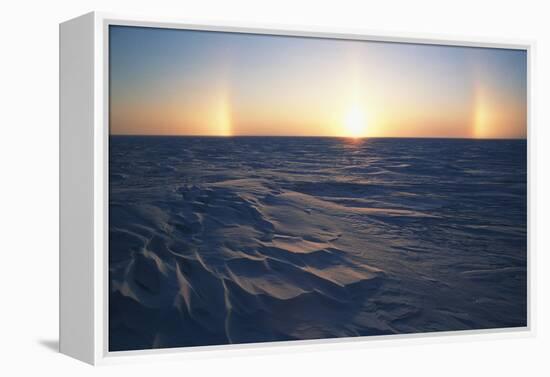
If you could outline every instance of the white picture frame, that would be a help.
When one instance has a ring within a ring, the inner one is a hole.
[[[108,317],[108,149],[109,145],[108,118],[108,25],[121,25],[232,32],[247,32],[259,34],[325,37],[329,38],[477,47],[521,49],[527,51],[528,81],[528,140],[533,138],[532,111],[532,58],[535,44],[531,41],[489,40],[481,38],[468,39],[407,34],[366,33],[361,30],[330,30],[311,27],[294,28],[286,26],[203,23],[93,12],[60,24],[60,352],[91,364],[102,364],[151,359],[213,356],[240,353],[294,352],[298,350],[375,346],[387,342],[412,342],[457,341],[467,339],[530,336],[534,335],[533,308],[534,254],[532,250],[531,164],[533,157],[532,145],[528,142],[528,293],[527,326],[523,328],[487,330],[475,330],[406,335],[392,335],[238,345],[208,346],[152,350],[108,352]]]

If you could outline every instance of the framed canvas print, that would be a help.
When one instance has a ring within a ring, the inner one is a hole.
[[[315,30],[252,29],[237,25],[195,25],[91,13],[60,25],[60,196],[61,200],[60,273],[60,351],[90,363],[207,350],[221,353],[263,345],[293,347],[339,341],[393,339],[418,335],[490,334],[497,332],[530,332],[530,279],[528,237],[529,44],[487,41],[438,40]]]

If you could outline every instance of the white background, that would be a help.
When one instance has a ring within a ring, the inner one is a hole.
[[[208,1],[162,0],[32,1],[2,2],[0,27],[1,49],[0,166],[2,179],[0,187],[0,236],[0,376],[42,373],[81,376],[96,374],[113,375],[202,376],[206,375],[273,376],[325,375],[329,376],[378,375],[466,376],[471,375],[519,376],[549,374],[550,336],[548,323],[550,274],[548,260],[549,204],[549,125],[550,11],[543,1],[390,1],[339,1],[256,0]],[[531,226],[534,256],[536,333],[535,337],[474,340],[459,337],[445,342],[433,339],[354,347],[324,347],[315,351],[301,351],[294,349],[291,353],[217,358],[94,368],[56,353],[58,326],[58,23],[92,10],[98,10],[189,19],[199,21],[235,21],[274,24],[358,28],[367,32],[427,33],[436,36],[505,38],[535,40],[537,44],[535,53],[533,135],[529,146],[535,149],[532,179],[536,192],[531,198],[536,215]]]

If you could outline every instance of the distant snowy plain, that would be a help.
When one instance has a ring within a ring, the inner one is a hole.
[[[109,347],[110,351],[273,341],[525,326],[527,319],[527,185],[525,140],[393,139],[373,139],[246,137],[162,137],[110,136],[109,259]]]

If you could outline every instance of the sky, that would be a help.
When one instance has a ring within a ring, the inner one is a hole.
[[[515,138],[526,138],[527,129],[527,59],[525,50],[479,48],[300,37],[120,26],[110,26],[109,54],[110,106],[110,134],[236,136],[243,135],[282,136],[401,137]]]

